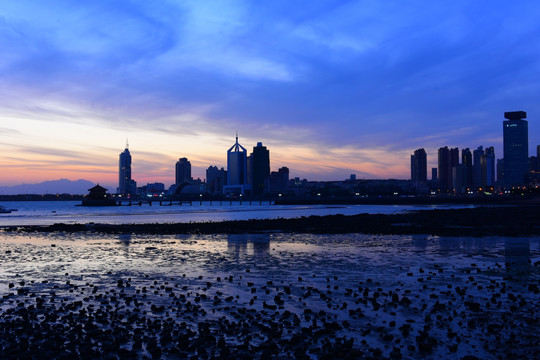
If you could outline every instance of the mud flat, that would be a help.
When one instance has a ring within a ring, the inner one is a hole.
[[[232,234],[240,233],[273,232],[326,234],[337,233],[394,234],[424,234],[446,236],[489,236],[493,235],[512,236],[540,235],[540,205],[523,205],[521,206],[501,206],[437,210],[425,210],[394,214],[363,214],[348,216],[341,215],[315,216],[287,219],[280,218],[274,219],[190,223],[138,224],[64,224],[60,223],[48,226],[27,226],[13,227],[5,226],[0,228],[8,232],[93,232],[115,234]]]
[[[538,326],[540,263],[540,237],[435,237],[423,235],[303,234],[274,233],[214,235],[116,235],[93,233],[5,233],[0,233],[2,264],[0,272],[0,353],[4,359],[18,358],[197,359],[414,359],[422,358],[489,359],[539,359]]]

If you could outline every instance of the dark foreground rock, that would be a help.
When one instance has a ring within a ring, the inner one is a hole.
[[[523,236],[540,234],[540,206],[535,205],[527,206],[510,206],[482,207],[462,209],[426,210],[395,214],[362,214],[350,216],[338,215],[304,217],[291,219],[266,219],[199,223],[135,224],[57,224],[46,226],[3,227],[3,231],[34,232],[96,232],[114,234],[130,233],[135,234],[218,234],[223,233],[232,234],[276,231],[294,233],[334,234],[343,233],[390,234],[425,234],[445,236]]]

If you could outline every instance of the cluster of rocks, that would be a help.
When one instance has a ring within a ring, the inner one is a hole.
[[[470,359],[488,355],[494,358],[538,358],[540,354],[537,341],[539,293],[536,281],[496,280],[479,276],[484,272],[498,274],[503,266],[484,268],[472,264],[463,271],[464,280],[454,285],[444,278],[448,269],[438,266],[428,269],[408,269],[398,287],[389,288],[371,279],[357,282],[354,287],[344,287],[337,276],[320,279],[307,278],[264,280],[251,278],[249,268],[243,275],[235,274],[211,279],[182,277],[153,279],[146,275],[125,278],[110,273],[98,284],[72,280],[67,273],[64,282],[39,282],[19,280],[9,283],[8,290],[0,300],[0,352],[4,358],[85,358],[128,359],[132,358],[225,359],[381,359],[417,358],[431,355]],[[540,265],[536,263],[533,267],[536,276]]]

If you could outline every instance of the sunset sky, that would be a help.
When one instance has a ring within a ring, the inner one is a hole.
[[[530,155],[540,142],[540,4],[536,1],[216,1],[123,1],[20,0],[1,2],[0,14],[0,186],[64,178],[87,180],[117,186],[118,157],[128,139],[133,161],[133,178],[141,185],[156,181],[173,184],[175,161],[186,156],[192,163],[194,177],[204,178],[207,166],[226,167],[226,154],[238,130],[240,143],[250,151],[259,140],[270,149],[272,171],[287,165],[291,176],[319,180],[344,179],[354,172],[358,178],[409,178],[410,154],[421,146],[427,150],[429,167],[436,167],[436,149],[442,146],[463,147],[494,146],[498,158],[502,157],[502,124],[504,111],[523,110],[528,112]]]

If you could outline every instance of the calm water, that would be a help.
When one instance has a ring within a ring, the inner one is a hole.
[[[316,205],[305,206],[297,205],[287,205],[279,206],[256,202],[251,205],[247,202],[242,203],[244,204],[224,202],[220,206],[218,202],[203,202],[201,206],[199,202],[193,202],[193,205],[185,205],[159,206],[159,204],[136,206],[96,207],[81,207],[79,201],[47,201],[39,202],[31,201],[23,202],[0,202],[0,206],[9,209],[18,209],[10,214],[0,214],[0,225],[45,225],[57,223],[89,223],[87,222],[118,224],[131,223],[155,223],[194,222],[280,218],[291,218],[315,215],[327,215],[338,214],[351,215],[363,213],[375,213],[386,214],[414,210],[442,208],[471,207],[473,205],[461,206],[428,206],[368,205],[348,205],[338,206]]]

